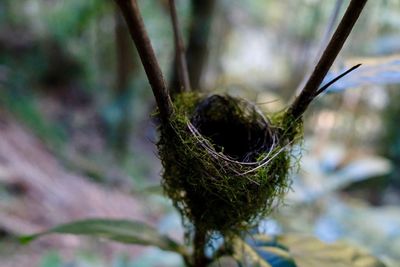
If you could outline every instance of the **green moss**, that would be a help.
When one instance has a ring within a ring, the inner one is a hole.
[[[163,185],[165,192],[173,201],[185,220],[193,224],[202,231],[218,231],[225,235],[251,229],[257,223],[258,219],[268,215],[280,201],[289,188],[290,150],[293,138],[298,135],[301,124],[282,122],[283,116],[274,116],[273,124],[260,113],[255,106],[241,99],[228,96],[203,96],[191,93],[178,95],[174,103],[175,109],[169,125],[160,128],[161,136],[158,145],[161,160],[164,168],[163,179]],[[217,139],[215,131],[206,136],[196,130],[202,129],[204,133],[217,127],[219,122],[225,127],[231,127],[237,131]],[[221,144],[225,139],[234,136],[238,136],[245,140],[235,140],[231,143]],[[235,150],[236,146],[248,147],[250,151]],[[206,123],[210,123],[211,127],[205,127]],[[238,132],[244,132],[240,136]]]
[[[302,118],[295,118],[289,113],[284,110],[283,111],[273,114],[271,117],[272,124],[278,129],[280,138],[282,144],[289,143],[295,143],[303,139],[303,122]]]

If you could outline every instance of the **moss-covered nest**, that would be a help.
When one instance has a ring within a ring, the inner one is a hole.
[[[270,213],[274,205],[278,203],[289,187],[288,174],[290,167],[290,148],[292,137],[287,138],[287,129],[282,128],[284,124],[278,119],[273,123],[260,112],[256,106],[242,99],[224,95],[201,96],[191,93],[185,93],[178,96],[174,102],[174,112],[168,125],[161,128],[161,136],[158,144],[160,156],[164,167],[163,180],[163,186],[166,193],[172,200],[183,216],[203,231],[218,231],[225,234],[247,230],[254,226],[258,219]]]

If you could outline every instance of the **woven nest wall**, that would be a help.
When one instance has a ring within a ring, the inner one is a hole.
[[[285,129],[279,119],[272,122],[259,111],[256,106],[242,99],[224,95],[200,96],[192,93],[179,95],[174,102],[174,112],[169,125],[160,129],[161,135],[158,145],[160,157],[164,168],[163,179],[164,191],[172,200],[185,219],[203,231],[218,231],[225,234],[247,230],[254,226],[258,219],[269,214],[289,188],[288,172],[291,166],[290,161],[290,141],[293,137],[287,138],[289,131],[292,136],[294,131]]]

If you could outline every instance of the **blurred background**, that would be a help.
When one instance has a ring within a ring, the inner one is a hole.
[[[156,151],[157,131],[151,116],[155,105],[151,90],[124,23],[113,1],[95,0],[1,0],[0,5],[0,261],[2,267],[19,266],[59,267],[64,266],[181,266],[180,257],[153,248],[121,245],[86,238],[50,236],[22,248],[13,242],[13,236],[42,230],[60,223],[86,217],[132,218],[147,222],[178,240],[184,239],[180,219],[169,200],[163,197],[159,186],[161,167]],[[400,2],[396,0],[370,1],[328,76],[327,81],[356,64],[363,63],[361,67],[335,84],[309,108],[305,117],[305,141],[298,147],[299,167],[293,174],[293,184],[284,206],[260,224],[260,231],[267,233],[304,233],[313,235],[326,242],[342,241],[364,248],[381,259],[389,266],[397,267],[400,259]],[[282,110],[301,86],[347,6],[348,1],[286,0],[282,1],[266,0],[233,1],[223,0],[177,0],[177,9],[186,42],[189,71],[192,87],[205,92],[226,93],[244,97],[254,102],[265,112],[276,112]],[[172,29],[166,0],[138,0],[144,20],[166,80],[172,88],[176,88]]]

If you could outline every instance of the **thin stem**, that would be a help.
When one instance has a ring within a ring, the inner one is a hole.
[[[300,118],[311,102],[315,97],[317,91],[326,75],[343,46],[352,29],[359,17],[367,1],[368,0],[351,0],[351,1],[341,21],[331,39],[319,60],[306,84],[298,97],[294,101],[287,112],[287,115],[293,118]]]
[[[172,23],[174,35],[175,54],[176,58],[176,66],[178,73],[180,83],[180,87],[178,92],[184,91],[191,91],[190,85],[187,62],[185,53],[185,49],[182,35],[180,30],[178,17],[174,0],[169,0],[169,5]]]
[[[203,231],[198,228],[197,228],[194,235],[193,244],[194,249],[193,256],[193,267],[206,267],[210,261],[206,256],[204,252],[205,252],[205,247],[207,243],[207,236],[206,232]]]
[[[361,66],[363,64],[357,64],[351,68],[333,79],[327,83],[319,89],[317,91],[315,94],[315,97],[322,93],[333,84],[337,81],[343,77],[347,75]]]
[[[164,79],[149,38],[145,29],[138,5],[136,0],[115,0],[119,7],[125,19],[132,38],[136,46],[150,84],[157,104],[160,116],[164,124],[168,121],[173,109],[171,100]]]

